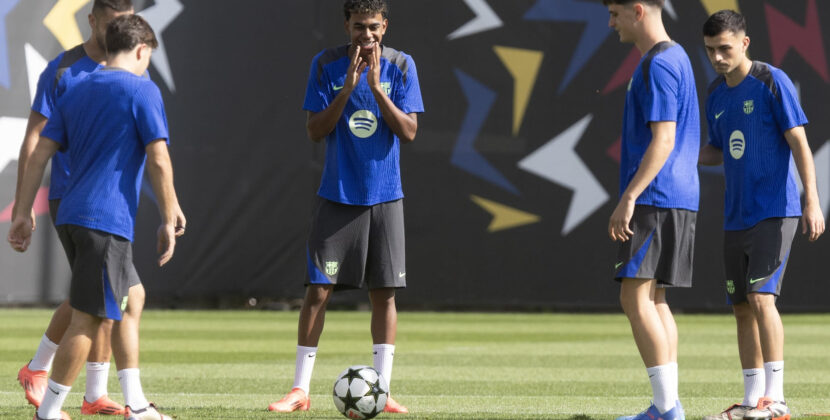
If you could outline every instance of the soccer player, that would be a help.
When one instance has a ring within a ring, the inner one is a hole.
[[[91,13],[88,18],[92,32],[88,40],[68,51],[62,53],[52,60],[40,76],[28,123],[26,134],[21,148],[18,167],[18,191],[22,175],[42,130],[52,113],[57,99],[90,73],[101,67],[106,61],[105,39],[107,24],[116,17],[133,13],[132,0],[95,0]],[[123,406],[111,400],[107,394],[107,387],[111,353],[110,340],[112,321],[104,320],[94,338],[86,367],[86,389],[81,410],[83,414],[100,414],[121,415],[125,412]],[[26,399],[37,407],[42,401],[47,383],[47,373],[50,369],[59,343],[69,324],[72,314],[69,301],[65,300],[56,310],[33,358],[19,370],[18,379],[25,392]],[[49,207],[53,224],[69,178],[69,165],[67,153],[59,152],[53,155],[49,196]],[[31,221],[35,226],[34,215]]]
[[[764,62],[750,60],[745,53],[751,42],[746,33],[746,21],[742,15],[732,10],[722,10],[710,16],[703,26],[704,43],[712,65],[720,76],[712,82],[705,107],[710,139],[700,152],[700,163],[706,165],[724,165],[725,181],[724,253],[727,297],[736,318],[738,345],[745,390],[743,401],[708,419],[790,419],[790,411],[784,400],[783,388],[784,358],[784,330],[776,305],[792,243],[801,216],[802,231],[813,242],[824,232],[825,224],[817,193],[815,167],[804,128],[807,121],[792,83],[784,72]],[[790,160],[794,161],[804,187],[805,203],[802,216],[800,197]]]
[[[158,44],[151,27],[140,16],[128,15],[114,19],[108,26],[106,36],[108,66],[90,74],[60,98],[40,136],[25,168],[19,191],[16,216],[10,228],[8,240],[14,249],[21,252],[26,251],[31,239],[32,225],[29,213],[48,159],[59,149],[69,154],[70,177],[57,214],[56,227],[72,268],[70,291],[71,321],[60,343],[44,398],[33,419],[69,419],[61,407],[90,350],[90,337],[96,333],[103,319],[113,319],[112,341],[119,379],[125,396],[125,419],[169,419],[148,402],[141,387],[138,365],[138,327],[144,300],[144,290],[133,265],[131,245],[142,177],[146,161],[150,181],[157,198],[162,221],[158,233],[159,266],[172,259],[177,235],[184,233],[185,219],[180,209],[173,184],[171,164],[167,148],[168,130],[161,94],[157,86],[143,75],[148,67],[152,51]]]
[[[699,185],[697,167],[699,144],[699,111],[693,71],[688,57],[683,48],[671,40],[662,23],[663,0],[603,0],[610,13],[609,26],[616,30],[621,42],[633,43],[643,56],[628,87],[623,118],[620,190],[620,200],[609,220],[608,233],[612,240],[621,242],[614,278],[621,282],[620,301],[631,326],[634,337],[653,389],[653,404],[641,414],[622,418],[674,420],[684,418],[683,409],[678,400],[677,329],[666,298],[667,287],[691,287],[695,223],[699,199]]]
[[[307,290],[299,318],[294,387],[285,397],[269,406],[270,411],[286,412],[309,409],[309,385],[328,302],[334,290],[368,286],[372,308],[371,329],[375,367],[387,381],[391,381],[397,324],[395,290],[406,286],[403,208],[399,161],[400,142],[413,142],[418,127],[417,114],[424,111],[414,60],[406,54],[380,44],[388,26],[388,7],[384,0],[346,0],[344,6],[346,32],[350,38],[350,44],[324,50],[314,57],[311,66],[304,107],[307,112],[307,135],[314,142],[326,139],[326,158],[307,245]],[[406,414],[406,408],[390,398],[384,411]]]

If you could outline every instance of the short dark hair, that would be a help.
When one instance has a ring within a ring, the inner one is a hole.
[[[154,49],[158,47],[158,42],[153,30],[150,26],[141,16],[135,15],[122,15],[109,23],[107,27],[106,40],[107,53],[111,55],[126,51],[130,51],[138,45],[143,43]]]
[[[117,12],[124,12],[133,9],[133,5],[132,0],[95,0],[93,5],[92,12],[97,14],[103,11],[107,8],[111,9]]]
[[[388,19],[389,7],[385,0],[346,0],[343,7],[346,20],[350,20],[351,14],[382,14],[384,19]]]
[[[665,3],[665,0],[603,0],[603,4],[607,6],[613,4],[622,5],[626,5],[632,3],[639,2],[658,7],[662,9]]]
[[[737,33],[742,32],[746,33],[746,29],[747,29],[745,17],[741,14],[733,10],[720,10],[709,17],[703,25],[703,35],[709,37],[716,36],[724,32],[730,32]]]

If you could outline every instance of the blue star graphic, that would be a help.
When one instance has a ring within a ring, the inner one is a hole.
[[[536,4],[523,17],[528,20],[563,22],[585,22],[586,26],[579,42],[575,49],[575,54],[569,65],[564,79],[559,88],[559,94],[563,91],[599,48],[610,32],[610,28],[607,27],[608,17],[607,7],[598,2],[583,2],[575,0],[537,0]]]
[[[8,41],[7,37],[6,18],[9,13],[13,10],[19,1],[20,0],[0,0],[0,85],[3,85],[7,89],[11,87],[10,63]]]

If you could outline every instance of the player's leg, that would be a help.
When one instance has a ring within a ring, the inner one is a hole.
[[[724,232],[724,264],[726,283],[727,302],[732,305],[733,311],[735,317],[738,348],[742,369],[742,375],[744,386],[744,396],[742,401],[728,407],[719,413],[705,417],[704,420],[721,420],[742,419],[747,412],[756,407],[758,399],[763,396],[764,377],[763,370],[759,369],[762,365],[761,353],[756,320],[751,308],[746,299],[746,283],[737,279],[746,278],[748,267],[748,258],[747,253],[751,244],[751,237],[748,230]]]
[[[749,254],[749,267],[746,279],[747,299],[757,322],[759,340],[764,363],[765,387],[764,397],[759,400],[757,409],[751,410],[744,417],[750,420],[768,418],[779,420],[789,419],[790,411],[785,402],[783,388],[784,362],[784,329],[775,302],[780,293],[793,238],[798,226],[798,218],[774,218],[761,221],[752,230],[752,248]]]
[[[31,405],[39,406],[46,388],[48,377],[48,372],[51,368],[58,346],[71,320],[72,309],[67,298],[55,311],[34,355],[30,361],[19,370],[18,380],[24,390],[26,398]],[[60,200],[50,200],[49,205],[50,215],[54,226]],[[67,258],[71,258],[67,250]]]
[[[309,396],[310,382],[316,360],[318,344],[324,326],[326,308],[333,292],[333,285],[309,284],[306,288],[306,293],[300,312],[298,324],[298,341],[295,358],[295,370],[294,381],[291,391],[280,400],[269,405],[269,411],[283,412],[304,411],[310,409],[310,400]]]
[[[366,272],[370,301],[372,305],[371,331],[373,342],[372,348],[374,368],[384,377],[390,390],[390,395],[383,410],[388,413],[406,414],[410,410],[391,397],[391,385],[397,329],[397,311],[395,299],[395,289],[406,287],[405,238],[403,199],[382,203],[372,206]]]
[[[653,405],[639,416],[627,416],[621,418],[645,418],[649,415],[682,420],[684,413],[678,399],[677,370],[677,328],[666,299],[666,287],[690,287],[693,255],[695,212],[675,209],[664,209],[648,206],[636,206],[631,223],[634,234],[631,239],[620,246],[615,278],[621,282],[620,301],[631,327],[639,351],[646,368],[653,391]]]
[[[361,287],[365,266],[365,245],[368,235],[368,212],[366,207],[341,205],[318,197],[312,215],[311,229],[307,243],[307,267],[306,292],[298,323],[298,342],[296,353],[294,383],[290,392],[278,401],[269,405],[268,410],[280,412],[290,412],[309,409],[310,405],[309,393],[311,377],[316,359],[318,344],[324,326],[326,307],[336,286],[350,288]]]
[[[678,346],[678,335],[676,323],[670,308],[666,299],[666,288],[658,288],[655,289],[655,306],[661,322],[665,331],[667,340],[669,345],[669,356],[668,356],[670,363],[677,364]]]
[[[45,393],[43,400],[36,413],[36,419],[55,419],[64,418],[65,414],[60,411],[88,355],[92,338],[99,326],[101,318],[74,309],[70,324],[63,336],[56,353],[52,372],[47,385],[49,392]]]
[[[18,371],[18,381],[24,390],[27,401],[32,405],[39,406],[43,398],[48,379],[48,372],[51,368],[59,344],[70,323],[72,315],[72,310],[67,299],[56,309],[33,357]]]
[[[109,319],[104,319],[92,341],[92,345],[86,365],[86,387],[81,410],[82,414],[89,415],[99,414],[108,415],[120,415],[124,413],[124,407],[109,398],[107,388],[109,376],[110,360],[112,354],[111,337],[113,326],[113,321]]]

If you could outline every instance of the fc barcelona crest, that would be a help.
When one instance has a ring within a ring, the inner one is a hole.
[[[732,295],[735,291],[735,286],[733,280],[727,280],[726,283],[727,288],[727,292]]]
[[[749,115],[750,114],[754,111],[754,100],[747,100],[745,101],[744,102],[744,107],[743,107],[745,114]]]
[[[338,262],[336,261],[327,261],[325,267],[325,271],[327,275],[332,276],[336,275],[338,271]]]

